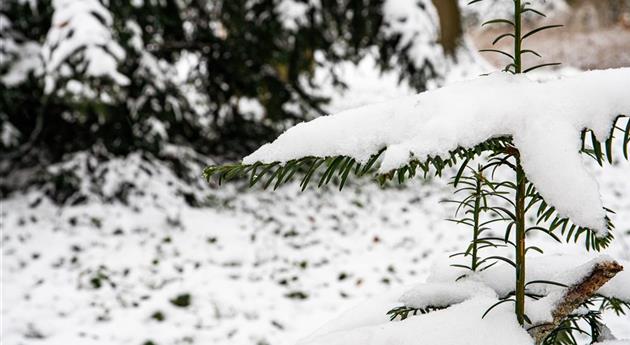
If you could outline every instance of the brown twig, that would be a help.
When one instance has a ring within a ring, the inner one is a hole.
[[[535,339],[535,344],[540,345],[549,334],[560,325],[562,321],[581,305],[594,295],[598,290],[618,273],[623,270],[623,266],[614,261],[607,261],[596,264],[590,274],[577,284],[572,286],[567,289],[561,301],[552,312],[553,322],[535,326],[529,330],[530,335]]]

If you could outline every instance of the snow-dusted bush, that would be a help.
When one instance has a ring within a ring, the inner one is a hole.
[[[54,12],[51,22],[51,26],[42,49],[42,56],[45,69],[45,92],[50,93],[63,86],[55,85],[63,78],[72,78],[82,74],[83,79],[98,78],[109,79],[116,84],[124,86],[129,84],[129,79],[118,71],[119,63],[127,56],[119,43],[115,41],[112,31],[113,20],[110,12],[97,0],[86,1],[62,0],[55,0],[53,4]],[[73,93],[91,93],[80,82],[75,80],[73,84],[68,81],[64,90]]]
[[[166,1],[114,1],[80,0],[30,1],[10,0],[1,2],[0,117],[2,121],[2,148],[8,151],[0,156],[3,194],[32,185],[35,180],[16,177],[17,172],[61,162],[79,151],[89,151],[101,160],[143,151],[148,159],[164,159],[166,146],[191,148],[207,156],[234,157],[257,147],[294,123],[323,114],[328,95],[320,90],[316,78],[326,68],[334,86],[342,86],[344,81],[335,67],[344,62],[358,62],[366,58],[375,60],[377,68],[397,71],[403,80],[419,90],[440,82],[455,64],[444,62],[445,55],[438,43],[439,24],[431,1],[366,0],[334,1],[323,6],[320,1]],[[186,164],[178,160],[172,164],[176,174],[191,180],[196,173],[179,169]]]

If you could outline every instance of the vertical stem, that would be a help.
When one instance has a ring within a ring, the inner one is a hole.
[[[525,244],[525,209],[526,179],[525,174],[520,163],[520,158],[517,156],[517,168],[516,175],[517,179],[516,200],[516,208],[515,212],[516,220],[516,238],[515,242],[516,246],[516,278],[515,299],[516,297],[515,310],[519,324],[524,325],[525,305],[525,287],[526,283],[525,270],[525,253],[526,249]]]
[[[525,240],[525,207],[526,177],[520,162],[520,158],[517,154],[516,159],[516,173],[517,183],[515,208],[516,224],[516,238],[515,242],[516,246],[515,261],[516,266],[515,307],[515,311],[519,324],[524,325],[525,319],[525,268],[525,253],[526,249]],[[521,48],[521,0],[514,0],[514,61],[515,73],[522,73]]]
[[[514,0],[514,6],[515,4],[514,13],[514,52],[514,57],[515,73],[522,73],[521,52],[521,0]]]
[[[473,223],[473,235],[472,252],[472,256],[471,269],[476,272],[478,263],[478,252],[477,243],[479,235],[479,230],[480,210],[481,192],[482,180],[481,172],[477,172],[475,178],[476,176],[475,204],[474,208]]]

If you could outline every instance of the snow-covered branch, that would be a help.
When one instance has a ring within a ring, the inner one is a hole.
[[[551,312],[553,318],[552,322],[535,326],[528,331],[535,340],[537,345],[542,343],[546,337],[558,327],[565,319],[585,302],[599,291],[601,287],[623,270],[623,267],[618,262],[609,260],[596,263],[591,272],[578,283],[567,288],[562,297]]]
[[[577,225],[606,232],[606,213],[601,202],[597,182],[586,169],[581,156],[583,142],[581,138],[585,129],[591,129],[595,139],[602,143],[608,139],[619,116],[630,114],[630,98],[626,96],[630,85],[630,68],[585,72],[573,77],[542,82],[531,80],[523,75],[497,74],[427,92],[401,99],[348,110],[334,115],[321,117],[291,128],[272,143],[263,146],[243,160],[244,165],[275,164],[271,168],[287,165],[306,157],[346,157],[362,164],[368,164],[375,155],[381,152],[379,173],[385,174],[415,161],[422,162],[433,157],[447,158],[454,152],[502,138],[512,138],[512,144],[518,149],[525,172],[545,200],[554,207],[562,217],[568,217]],[[626,150],[630,142],[625,137],[623,145]],[[313,168],[318,168],[321,163],[313,163]],[[260,179],[261,169],[255,172]],[[630,129],[626,125],[626,137]]]

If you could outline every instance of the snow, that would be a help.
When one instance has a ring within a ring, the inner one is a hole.
[[[395,307],[400,306],[398,299],[402,292],[400,288],[396,288],[391,291],[386,292],[380,295],[369,298],[356,305],[329,321],[308,337],[303,339],[302,342],[307,342],[312,339],[325,334],[333,334],[340,331],[345,330],[362,328],[370,326],[376,326],[389,323],[391,318],[382,311],[388,311]]]
[[[315,70],[314,82],[319,88],[310,90],[307,82],[303,83],[303,87],[312,92],[331,98],[325,109],[330,112],[338,112],[376,102],[382,102],[411,95],[415,93],[407,84],[399,82],[399,74],[393,71],[377,72],[379,67],[375,57],[378,53],[376,49],[372,49],[367,55],[356,64],[348,61],[335,63],[327,62],[324,55],[320,51],[314,54],[315,61],[323,67]],[[332,83],[334,79],[331,74],[331,70],[347,84],[348,90],[337,90]],[[378,88],[374,88],[374,80],[376,74],[380,83]]]
[[[439,37],[439,21],[437,13],[431,1],[423,0],[387,0],[382,3],[383,23],[383,33],[387,38],[400,37],[396,44],[399,51],[406,50],[404,54],[416,68],[423,68],[428,62],[439,77],[445,76],[454,65],[446,61],[444,52],[438,43]],[[300,1],[292,0],[281,0],[277,7],[283,27],[295,31],[301,26],[307,25],[309,20],[308,14],[309,8],[318,8],[322,6],[321,1],[317,0]],[[319,21],[325,20],[315,13],[314,20]]]
[[[601,201],[597,183],[585,167],[580,154],[582,129],[590,128],[601,142],[608,137],[614,119],[620,114],[630,114],[630,98],[626,95],[630,86],[630,68],[586,72],[570,77],[542,82],[529,80],[527,76],[499,73],[393,101],[366,106],[319,118],[291,128],[271,144],[266,144],[243,160],[244,164],[282,162],[307,156],[326,157],[340,155],[350,156],[363,163],[385,146],[380,169],[383,173],[401,166],[413,159],[424,160],[429,156],[444,155],[460,146],[471,147],[493,137],[511,135],[520,153],[524,170],[546,201],[555,207],[560,215],[568,217],[578,225],[605,232],[605,214]]]
[[[434,266],[427,282],[402,292],[395,290],[362,303],[339,316],[302,341],[298,345],[359,344],[382,345],[393,344],[461,344],[462,339],[466,339],[466,344],[474,345],[511,344],[532,344],[533,340],[516,321],[511,303],[501,304],[482,317],[485,311],[499,301],[497,297],[513,289],[514,272],[503,263],[481,272],[470,274],[462,279],[456,281],[461,269],[438,264]],[[574,265],[585,260],[584,256],[558,255],[529,259],[527,276],[528,281],[547,280],[571,286],[581,282],[593,269],[596,264],[614,259],[606,255],[601,255],[582,264]],[[539,300],[527,299],[525,312],[534,325],[552,321],[552,311],[561,300],[567,288],[548,284],[532,284],[528,291],[545,296]],[[424,314],[410,315],[406,320],[391,322],[386,317],[385,312],[401,304],[408,307],[425,308],[431,306],[448,308]],[[627,276],[616,276],[604,286],[609,290],[599,290],[604,296],[615,297],[628,301],[628,288],[630,281]],[[626,267],[630,267],[630,263],[621,261]]]
[[[120,190],[122,181],[133,181],[137,188],[131,191],[127,205],[95,200],[83,205],[61,207],[50,204],[41,194],[29,193],[1,201],[2,217],[2,342],[27,345],[46,344],[142,344],[149,339],[158,344],[257,344],[292,345],[327,321],[345,329],[365,326],[369,317],[372,325],[390,323],[385,312],[399,305],[400,296],[429,277],[431,262],[467,245],[469,232],[443,221],[452,211],[436,205],[453,191],[441,181],[414,180],[404,188],[380,188],[367,181],[348,185],[342,194],[333,189],[299,191],[293,184],[274,192],[240,189],[230,184],[214,190],[203,186],[182,186],[165,168],[153,164],[143,167],[141,157],[135,156],[108,164],[98,163],[82,172],[106,180],[105,201]],[[630,161],[596,171],[606,203],[618,212],[616,238],[609,255],[629,259],[630,219],[626,216],[630,210],[628,170]],[[582,246],[556,245],[535,237],[527,241],[548,251],[575,252],[569,257],[555,256],[555,273],[590,261],[593,254],[584,253]],[[630,316],[606,315],[606,322],[618,337],[630,337]],[[178,200],[179,193],[206,193],[208,203],[197,209]],[[379,303],[359,305],[353,316],[334,321],[337,314],[361,301],[386,293]],[[193,302],[189,308],[175,307],[168,301],[181,293],[190,293]],[[116,284],[93,288],[89,280],[100,271]],[[538,256],[528,257],[528,280],[535,278]],[[505,266],[505,284],[513,284],[513,268]],[[158,310],[166,316],[163,322],[150,317]],[[297,291],[304,293],[304,299],[286,297]],[[442,272],[458,277],[456,267]],[[183,155],[182,151],[171,148],[173,155]],[[26,336],[40,333],[44,340]],[[74,172],[81,168],[66,166]]]
[[[35,75],[40,75],[43,71],[43,63],[40,55],[41,47],[37,42],[28,41],[20,44],[8,39],[4,41],[0,40],[1,45],[10,52],[16,55],[15,61],[10,65],[9,69],[0,79],[2,83],[10,87],[17,85],[25,81],[31,72]],[[0,56],[3,63],[10,59],[5,59]]]
[[[414,63],[416,67],[422,67],[427,61],[436,62],[443,60],[444,54],[440,45],[435,43],[439,40],[439,22],[437,13],[432,3],[425,0],[387,0],[383,5],[383,13],[385,25],[385,34],[391,36],[400,35],[400,40],[398,46],[400,50],[406,47],[410,47],[407,54]]]
[[[309,3],[314,6],[319,6],[318,2],[312,1],[305,2],[292,0],[282,0],[278,5],[277,9],[280,14],[280,17],[283,24],[287,29],[297,31],[298,27],[305,25],[308,21],[307,12],[309,8]]]
[[[433,283],[428,283],[422,284],[403,293],[399,300],[404,305],[410,307],[423,309],[429,307],[446,307],[451,305],[460,303],[477,296],[497,297],[495,292],[482,283],[471,281],[454,282]]]
[[[526,313],[533,324],[540,324],[553,321],[551,312],[562,300],[562,298],[568,289],[554,285],[542,284],[537,284],[531,289],[535,292],[546,294],[546,296],[536,301],[530,301],[526,306]],[[554,274],[547,273],[546,276],[551,278],[546,280],[560,283],[569,286],[573,286],[584,280],[592,271],[596,264],[606,261],[613,261],[612,258],[606,255],[602,255],[583,264],[574,268],[568,267]],[[627,275],[619,274],[601,288],[598,293],[607,297],[613,297],[621,299],[625,301],[630,301],[630,295],[628,287],[630,284],[630,280]],[[546,269],[553,268],[557,271],[558,267],[554,267],[543,260],[539,260],[538,265]],[[630,267],[630,262],[621,262],[622,266],[626,267]],[[579,260],[573,260],[574,265]],[[534,280],[529,277],[529,281]]]
[[[419,69],[427,79],[427,89],[432,89],[443,84],[467,79],[471,76],[481,75],[492,70],[485,60],[479,56],[476,49],[467,37],[463,37],[461,44],[456,50],[453,56],[446,54],[439,43],[439,21],[438,14],[432,2],[425,0],[388,0],[383,3],[383,31],[386,37],[396,40],[397,49],[405,54],[404,58],[409,60],[413,66]],[[435,76],[430,74],[435,72]]]
[[[402,188],[380,188],[367,181],[350,181],[343,194],[327,188],[299,193],[295,185],[288,185],[273,193],[230,186],[214,189],[201,184],[182,185],[163,164],[145,162],[139,154],[105,163],[77,155],[80,164],[62,167],[105,184],[103,196],[90,195],[87,204],[52,205],[41,190],[12,196],[0,202],[2,260],[0,313],[2,343],[32,345],[83,344],[142,344],[150,340],[157,344],[259,344],[292,345],[326,321],[333,319],[331,328],[346,329],[390,323],[385,311],[400,305],[399,298],[431,274],[431,262],[467,245],[469,233],[444,221],[453,211],[437,204],[453,192],[442,180],[414,180]],[[594,170],[606,205],[618,212],[611,216],[617,227],[616,238],[607,253],[630,261],[630,201],[628,197],[630,162],[623,161]],[[406,86],[397,86],[395,74],[380,75],[368,59],[354,70],[351,63],[344,64],[349,81],[350,89],[343,94],[329,88],[332,112],[374,101],[412,94]],[[534,235],[528,242],[544,248],[548,252],[574,253],[559,261],[557,272],[586,262],[594,257],[578,245],[558,245]],[[630,315],[619,317],[607,313],[603,316],[615,335],[630,338]],[[134,182],[126,204],[110,201],[127,180]],[[184,192],[204,196],[202,207],[192,207],[181,200]],[[191,293],[191,306],[182,309],[168,301],[183,293]],[[93,288],[90,278],[102,272],[115,286],[105,281],[100,289]],[[367,298],[377,302],[359,305],[341,320],[333,316]],[[165,149],[171,156],[191,154],[170,144]],[[510,318],[513,314],[498,308],[496,315]],[[160,322],[151,316],[160,310],[166,318]],[[467,299],[465,308],[480,310]],[[289,297],[296,292],[304,293],[304,299]],[[449,268],[448,273],[458,275],[456,268]],[[505,284],[514,284],[508,273]],[[532,266],[538,257],[531,254]],[[88,184],[81,191],[89,192]]]
[[[0,38],[0,67],[6,70],[0,78],[0,82],[9,87],[17,85],[25,81],[31,73],[35,75],[40,75],[43,71],[43,62],[40,55],[41,49],[41,45],[34,41],[26,40],[18,35],[14,35],[12,31],[12,21],[5,15],[0,13],[0,30],[3,34]]]
[[[265,113],[265,109],[259,100],[253,98],[243,97],[238,100],[238,107],[240,112],[246,116],[246,119],[257,121],[261,121],[264,117]]]
[[[126,55],[124,49],[114,40],[110,27],[113,23],[112,17],[108,10],[97,0],[76,1],[72,0],[54,0],[53,5],[54,11],[51,27],[47,34],[46,40],[42,49],[42,53],[45,61],[46,74],[46,92],[50,93],[54,91],[57,78],[63,73],[62,67],[72,55],[80,51],[84,60],[83,64],[86,76],[95,77],[109,77],[116,83],[120,85],[129,85],[129,79],[117,70],[118,62],[124,59]]]
[[[16,146],[20,137],[20,133],[18,129],[13,126],[7,121],[3,121],[0,125],[0,143],[6,147]]]
[[[503,345],[507,344],[516,345],[532,345],[533,341],[524,329],[518,325],[512,307],[503,305],[496,308],[482,320],[481,316],[486,308],[498,301],[488,297],[476,297],[444,310],[434,311],[429,314],[414,316],[399,322],[389,322],[371,326],[363,326],[322,334],[317,333],[303,341],[297,345],[340,345],[351,344],[374,345],[431,345],[435,344],[446,345],[457,345],[466,344]],[[365,315],[351,315],[350,317],[361,319]]]
[[[129,194],[128,206],[103,201],[59,209],[34,192],[2,203],[3,235],[2,290],[2,342],[32,344],[141,344],[148,340],[172,345],[187,337],[194,339],[194,344],[291,344],[349,303],[418,276],[427,266],[415,263],[424,255],[452,247],[451,241],[443,240],[431,249],[418,249],[418,244],[428,239],[427,235],[414,231],[420,227],[433,228],[447,215],[427,212],[440,199],[443,186],[437,185],[411,191],[394,190],[382,191],[372,184],[341,194],[298,193],[296,186],[290,186],[273,194],[230,188],[213,190],[199,186],[181,186],[164,167],[149,165],[135,171],[142,158],[134,156],[82,172],[105,180],[104,200],[114,196],[121,186],[117,181],[132,181],[137,186]],[[177,200],[180,192],[195,193],[206,193],[209,203],[201,208],[193,208]],[[168,301],[180,293],[191,293],[192,302],[189,308],[176,308]],[[96,290],[89,281],[100,269],[116,286],[105,284]],[[25,337],[30,327],[46,336],[44,341]],[[155,311],[162,311],[166,318],[162,323],[150,317]],[[296,292],[304,293],[304,299],[287,297]],[[397,259],[391,256],[392,251],[401,251]],[[66,166],[76,172],[81,168]],[[437,231],[429,237],[440,237]]]
[[[366,181],[365,185],[349,185],[343,194],[332,190],[310,190],[300,194],[292,184],[273,193],[254,190],[240,190],[232,185],[213,190],[178,185],[166,169],[151,165],[134,172],[141,158],[134,157],[98,167],[92,174],[107,179],[106,197],[113,195],[120,187],[115,181],[132,180],[145,195],[130,193],[129,205],[97,202],[60,208],[45,200],[37,204],[40,195],[29,193],[2,202],[3,237],[2,242],[2,339],[8,344],[141,344],[149,339],[159,344],[175,344],[189,338],[193,344],[257,344],[292,345],[329,319],[329,327],[348,329],[391,323],[385,312],[399,305],[399,298],[428,276],[443,272],[456,277],[460,273],[447,262],[431,271],[428,266],[436,258],[446,258],[449,252],[466,245],[469,233],[442,221],[451,211],[435,207],[438,201],[449,196],[452,190],[438,181],[427,183],[417,180],[404,189],[390,188],[384,190]],[[604,194],[622,216],[630,210],[627,195],[619,195],[630,187],[630,181],[616,180],[608,175],[600,175]],[[200,208],[191,208],[176,199],[180,188],[185,192],[205,191],[212,202]],[[592,258],[579,247],[574,257],[554,256],[554,273],[587,262]],[[629,239],[630,221],[619,218],[619,233],[612,249],[615,255],[628,255],[623,243]],[[629,316],[607,320],[616,335],[630,337]],[[117,286],[92,287],[89,280],[100,270]],[[181,293],[191,293],[192,302],[189,308],[175,307],[168,301]],[[335,315],[368,297],[372,303],[363,303],[340,320]],[[302,291],[306,299],[287,298],[288,293]],[[166,316],[162,323],[150,317],[159,310]],[[532,255],[529,259],[530,273],[535,271],[537,257]],[[467,304],[478,318],[484,307]],[[29,330],[43,334],[44,339],[28,338]],[[628,164],[609,168],[627,174]],[[514,272],[504,267],[507,285]],[[571,246],[555,246],[559,251],[569,251]]]
[[[187,73],[191,67],[199,62],[197,61],[185,61],[177,62],[178,65],[180,63],[187,66],[184,76],[178,76],[179,72],[177,66],[169,63],[163,59],[159,58],[147,51],[145,44],[142,38],[142,32],[138,23],[132,20],[127,20],[126,25],[127,29],[133,34],[127,43],[134,49],[136,53],[140,55],[139,66],[132,77],[137,78],[145,78],[151,80],[150,86],[146,86],[144,94],[152,95],[155,91],[154,88],[164,91],[169,83],[179,79],[177,84],[182,84],[188,77]],[[145,100],[142,96],[138,102],[138,106]],[[181,59],[189,58],[190,54],[184,54]]]
[[[608,341],[599,342],[592,344],[595,345],[630,345],[630,340],[606,340]]]
[[[528,258],[526,269],[526,277],[527,281],[541,280],[555,282],[568,286],[572,286],[580,282],[591,273],[596,264],[606,261],[617,261],[624,267],[630,267],[630,261],[614,259],[607,255],[601,255],[594,257],[590,255],[546,255]],[[566,288],[557,285],[545,284],[532,284],[527,287],[530,292],[545,296],[538,300],[529,299],[526,303],[526,313],[533,324],[539,324],[553,320],[551,312],[566,292]],[[468,279],[482,283],[500,296],[507,296],[509,292],[514,290],[515,278],[513,267],[505,263],[500,263],[486,270],[469,275]],[[626,301],[630,301],[630,271],[627,269],[619,273],[599,290],[599,294],[608,297],[614,297]],[[464,269],[449,267],[447,262],[437,262],[434,266],[428,280],[432,282],[439,282],[443,284],[448,284],[467,272]]]
[[[576,255],[565,254],[543,255],[532,257],[528,257],[525,275],[528,281],[541,280],[554,281],[569,286],[580,281],[589,274],[597,263],[615,260],[625,267],[630,267],[630,261],[612,258],[607,255],[597,255],[591,253]],[[475,273],[472,279],[482,282],[488,286],[500,296],[505,296],[514,289],[515,279],[513,267],[505,263],[501,262],[481,272]],[[630,270],[621,271],[598,292],[603,295],[609,297],[616,297],[630,302],[630,289],[626,289],[630,284]],[[435,261],[428,281],[444,283],[451,282],[467,272],[463,269],[449,266],[450,262],[444,261]],[[539,294],[546,295],[563,288],[554,285],[542,284],[534,284],[527,287],[529,290]]]
[[[552,312],[561,300],[563,296],[563,291],[557,290],[552,292],[548,295],[538,300],[534,300],[530,298],[526,298],[526,314],[531,322],[531,323],[535,325],[552,322],[553,318]]]

